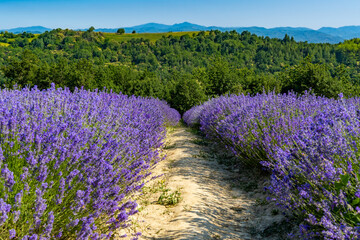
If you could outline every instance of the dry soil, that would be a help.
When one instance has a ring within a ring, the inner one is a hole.
[[[142,232],[140,239],[157,239],[161,240],[170,239],[255,239],[285,239],[290,226],[281,212],[273,203],[269,203],[266,199],[267,195],[264,189],[269,177],[247,168],[234,170],[230,167],[219,163],[222,155],[214,152],[213,148],[208,146],[204,140],[185,127],[177,127],[168,133],[165,150],[166,157],[164,161],[160,162],[153,171],[153,176],[161,176],[148,183],[144,189],[144,194],[138,198],[139,208],[139,213],[132,218],[133,225],[127,230],[129,235],[136,232]],[[172,197],[164,198],[166,200],[180,200],[177,204],[166,206],[158,203],[159,196],[169,196],[173,193]]]

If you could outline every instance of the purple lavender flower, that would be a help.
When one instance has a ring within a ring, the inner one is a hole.
[[[355,193],[355,197],[360,198],[360,189],[358,189]]]
[[[27,167],[23,167],[23,172],[20,176],[20,179],[23,181],[25,181],[27,178],[29,174],[29,171]]]
[[[48,216],[48,220],[46,224],[46,229],[45,227],[44,235],[49,236],[51,235],[49,234],[51,234],[54,222],[54,215],[52,211],[51,211]]]
[[[116,218],[123,211],[122,217],[124,221],[131,215],[137,213],[130,195],[142,188],[142,180],[150,174],[149,169],[163,158],[160,151],[163,146],[167,125],[176,125],[180,119],[179,113],[164,102],[153,98],[130,97],[105,91],[89,91],[82,89],[76,89],[72,92],[68,89],[56,89],[54,84],[50,89],[41,91],[36,88],[0,89],[0,133],[4,141],[0,143],[1,178],[4,183],[3,197],[0,201],[0,223],[6,228],[15,230],[21,216],[25,218],[30,215],[35,220],[23,219],[24,229],[30,229],[29,232],[16,232],[16,239],[39,239],[60,238],[67,237],[76,239],[100,238],[96,218],[105,216],[109,229],[124,228],[126,224],[113,224],[108,221]],[[106,237],[110,238],[114,233],[108,232]],[[9,237],[7,234],[1,237],[5,239]],[[120,210],[120,206],[128,206]],[[17,189],[24,189],[20,193]],[[14,221],[7,221],[10,217]]]
[[[1,197],[0,202],[0,211],[1,215],[0,220],[0,226],[1,226],[5,223],[8,218],[8,213],[9,213],[11,209],[11,205],[6,203]]]
[[[0,148],[0,166],[1,166],[5,158],[4,159],[4,154],[1,146]]]
[[[36,189],[36,193],[35,210],[34,216],[35,222],[35,227],[38,228],[40,227],[41,222],[41,218],[47,207],[46,201],[43,197],[43,193],[41,189]]]
[[[27,239],[32,240],[37,240],[38,239],[38,235],[36,234],[34,234]]]
[[[23,195],[23,190],[20,191],[20,192],[15,195],[15,207],[20,207],[21,205],[21,203]]]
[[[14,176],[13,172],[9,170],[7,164],[4,164],[4,168],[1,169],[1,175],[2,177],[5,181],[5,186],[10,189],[12,189],[12,188],[16,182],[15,183]]]
[[[12,230],[9,230],[9,239],[12,239],[16,237],[16,231],[14,229],[10,229]]]
[[[302,96],[298,96],[292,93],[286,94],[278,94],[271,93],[252,96],[239,95],[223,96],[212,99],[200,106],[195,107],[184,114],[184,121],[191,126],[198,124],[206,137],[223,145],[239,159],[239,166],[246,165],[257,167],[261,165],[272,174],[271,179],[271,185],[267,188],[273,195],[278,205],[301,215],[305,214],[308,218],[304,220],[308,223],[300,225],[300,230],[306,239],[313,237],[331,239],[356,239],[359,234],[358,227],[348,216],[357,215],[358,201],[360,194],[357,185],[359,181],[359,166],[360,119],[359,114],[360,98],[345,99],[340,94],[338,100],[319,97],[306,93]]]
[[[55,238],[60,239],[61,239],[62,235],[62,230],[61,230],[56,234]]]
[[[13,223],[16,223],[18,220],[20,216],[21,212],[20,211],[16,211],[14,212]]]

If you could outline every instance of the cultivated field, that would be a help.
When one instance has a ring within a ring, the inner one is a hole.
[[[190,126],[198,125],[207,138],[219,143],[233,153],[237,159],[234,163],[241,170],[245,167],[266,169],[271,175],[271,182],[266,189],[273,195],[271,199],[284,209],[297,216],[300,222],[299,231],[302,235],[302,239],[314,238],[329,239],[358,239],[359,235],[358,224],[360,220],[359,159],[360,129],[360,121],[359,114],[360,98],[344,99],[341,93],[338,100],[315,96],[310,94],[298,95],[293,93],[285,94],[271,94],[259,94],[253,97],[249,95],[240,95],[224,96],[210,100],[204,104],[193,108],[184,114],[184,119]]]
[[[0,206],[1,220],[0,239],[101,239],[113,237],[117,229],[126,228],[129,216],[136,214],[138,210],[132,195],[143,187],[143,180],[151,174],[149,170],[164,157],[160,155],[166,133],[166,126],[176,125],[180,118],[179,113],[164,102],[152,98],[130,97],[121,94],[77,89],[73,92],[68,89],[57,89],[53,87],[42,92],[36,88],[30,89],[1,89],[0,94],[0,137],[0,162],[1,166],[0,185]]]

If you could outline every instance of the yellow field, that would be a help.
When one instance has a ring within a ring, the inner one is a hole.
[[[106,38],[112,39],[120,42],[125,41],[136,38],[141,38],[148,39],[152,42],[156,42],[155,41],[160,39],[164,36],[166,37],[171,35],[174,36],[182,36],[187,35],[191,36],[194,34],[200,33],[197,31],[193,31],[191,32],[179,32],[159,33],[137,33],[133,34],[129,33],[123,34],[122,35],[114,33],[103,33]],[[208,32],[205,33],[208,34]]]
[[[0,42],[0,47],[6,47],[10,45],[11,44],[5,43]]]

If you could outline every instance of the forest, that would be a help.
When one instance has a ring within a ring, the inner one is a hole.
[[[246,31],[239,33],[235,31],[226,32],[214,31],[177,34],[167,34],[155,41],[143,38],[130,38],[126,41],[119,41],[114,37],[119,33],[109,34],[98,32],[92,27],[85,31],[80,31],[57,29],[41,34],[22,33],[16,34],[5,32],[0,32],[0,84],[5,87],[22,86],[36,86],[40,89],[47,89],[53,83],[58,87],[69,87],[71,91],[78,87],[89,89],[110,89],[114,92],[145,97],[149,96],[166,100],[171,106],[182,113],[194,106],[216,96],[242,93],[252,95],[265,92],[286,93],[290,91],[301,93],[309,90],[317,95],[336,98],[340,92],[347,96],[356,96],[360,94],[360,39],[348,40],[339,44],[318,44],[303,42],[297,42],[291,37],[287,35],[282,39],[257,36]]]

